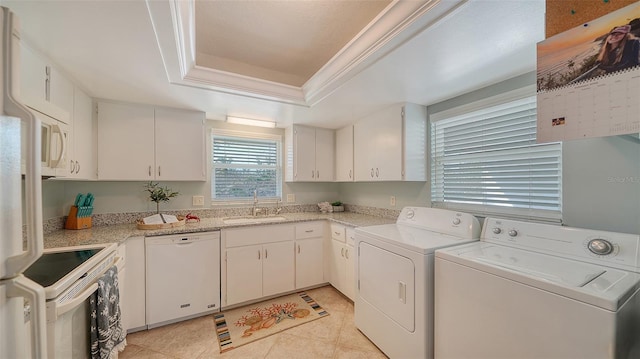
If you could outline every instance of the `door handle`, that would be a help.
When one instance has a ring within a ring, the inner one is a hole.
[[[73,309],[79,305],[83,302],[98,289],[98,284],[94,282],[91,286],[76,297],[70,301],[56,308],[56,318]]]
[[[401,302],[404,304],[406,304],[406,283],[400,281],[398,282],[398,286],[399,294],[398,292],[400,302]]]

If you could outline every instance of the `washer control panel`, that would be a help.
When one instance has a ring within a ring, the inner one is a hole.
[[[519,221],[486,218],[481,236],[481,241],[491,242],[548,254],[566,257],[632,271],[640,273],[640,236],[636,235],[559,226]]]

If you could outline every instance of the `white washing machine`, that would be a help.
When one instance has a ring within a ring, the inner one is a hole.
[[[391,358],[433,358],[433,270],[435,249],[452,246],[478,240],[481,228],[477,219],[469,214],[439,209],[416,207],[404,207],[395,224],[382,225],[356,228],[355,243],[357,249],[356,266],[355,324],[378,348]]]
[[[436,251],[435,270],[435,358],[492,358],[554,358],[571,359],[640,358],[640,235],[633,235],[487,218],[484,223],[480,242]]]

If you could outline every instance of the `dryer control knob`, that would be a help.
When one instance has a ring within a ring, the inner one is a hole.
[[[493,231],[494,234],[499,234],[503,231],[498,227],[494,227],[492,231]]]
[[[613,245],[608,241],[604,239],[598,239],[600,238],[596,239],[593,239],[588,242],[588,249],[593,253],[597,255],[605,255],[610,254],[613,250]]]
[[[415,216],[415,212],[412,210],[408,210],[406,214],[406,218],[411,219]]]
[[[508,235],[512,237],[516,237],[518,234],[518,232],[514,229],[510,230],[509,229]]]
[[[459,225],[461,222],[462,221],[458,218],[454,218],[452,222],[455,225]]]

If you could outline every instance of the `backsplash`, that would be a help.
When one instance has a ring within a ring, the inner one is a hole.
[[[233,208],[217,208],[186,210],[172,211],[162,211],[165,213],[175,215],[186,215],[190,213],[201,218],[215,218],[226,217],[247,216],[251,215],[252,207],[235,207]],[[118,213],[92,214],[92,226],[96,227],[120,224],[133,224],[140,219],[155,214],[152,210],[148,212],[132,212]],[[400,213],[400,210],[344,204],[345,211],[385,218],[396,219]],[[66,217],[59,217],[45,220],[43,224],[43,231],[45,235],[59,230],[64,228]],[[281,213],[319,212],[318,206],[314,204],[308,204],[306,205],[287,205],[281,207]],[[276,214],[276,206],[272,207],[262,207],[266,212],[260,215],[272,215]]]

